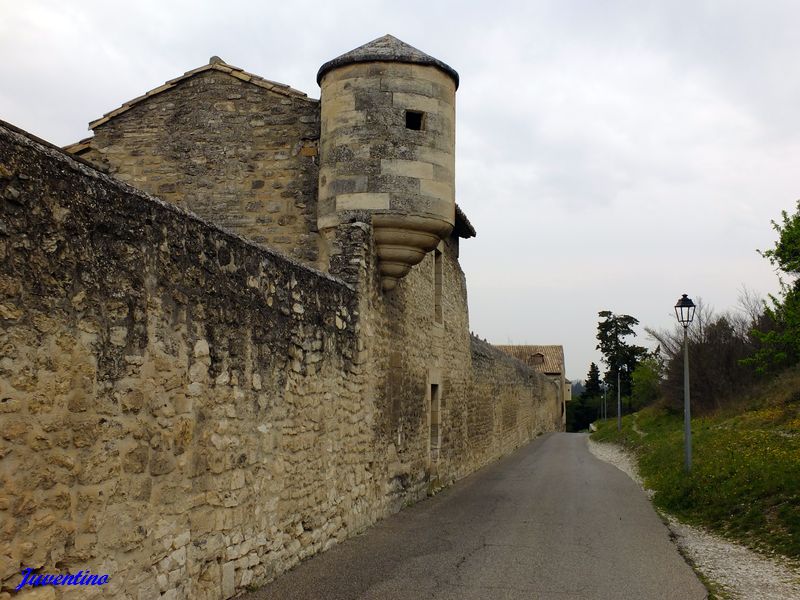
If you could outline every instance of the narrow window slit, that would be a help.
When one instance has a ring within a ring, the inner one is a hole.
[[[443,324],[442,305],[442,290],[443,284],[442,261],[442,254],[437,248],[434,252],[434,314],[436,324]]]
[[[441,401],[439,384],[431,384],[430,389],[430,411],[429,415],[430,453],[430,460],[437,461],[439,457],[439,453],[441,445]]]

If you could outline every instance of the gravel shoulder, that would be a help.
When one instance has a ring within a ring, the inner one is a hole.
[[[797,600],[800,596],[800,565],[780,557],[768,557],[699,528],[681,523],[670,514],[660,513],[667,523],[681,552],[700,573],[719,587],[727,598],[738,600]],[[615,466],[630,476],[651,498],[653,492],[645,488],[642,480],[638,473],[634,457],[617,444],[599,443],[587,438],[588,449],[598,458]]]

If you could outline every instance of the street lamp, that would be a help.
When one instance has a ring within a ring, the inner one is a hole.
[[[687,473],[691,471],[691,424],[690,401],[689,375],[688,339],[687,330],[694,317],[695,311],[695,305],[687,294],[683,294],[676,304],[675,309],[676,316],[678,320],[684,328],[684,338],[683,342],[684,358],[684,426],[685,448],[685,469]]]

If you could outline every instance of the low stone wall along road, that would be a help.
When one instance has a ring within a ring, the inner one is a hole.
[[[380,522],[366,532],[302,564],[258,591],[242,597],[246,600],[275,599],[356,599],[553,600],[606,599],[613,600],[704,599],[707,592],[672,544],[668,532],[642,491],[623,472],[591,455],[583,434],[554,433],[543,435],[534,442],[433,497]]]

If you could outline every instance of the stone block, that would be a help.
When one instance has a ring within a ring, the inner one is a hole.
[[[189,369],[188,375],[191,382],[204,382],[208,375],[208,366],[203,362],[198,361],[193,363]]]
[[[380,88],[385,91],[400,92],[430,97],[434,97],[437,91],[436,86],[430,81],[423,80],[418,78],[393,76],[383,76],[380,81]]]
[[[176,460],[173,454],[169,452],[159,451],[153,453],[150,459],[150,475],[164,475],[172,472],[177,466]]]
[[[353,110],[336,113],[327,123],[327,124],[331,132],[341,128],[349,128],[362,125],[366,122],[366,112]]]
[[[357,193],[355,194],[344,194],[336,198],[336,210],[371,210],[388,209],[390,201],[390,194],[386,193]]]
[[[430,196],[436,198],[441,198],[447,200],[452,200],[454,197],[454,190],[452,184],[448,182],[444,182],[427,180],[420,181],[420,193],[425,196]]]
[[[176,536],[172,542],[172,547],[176,549],[188,545],[191,539],[191,533],[189,530],[185,530]]]
[[[122,408],[124,412],[131,412],[135,414],[139,412],[144,407],[145,401],[144,395],[140,389],[131,389],[122,397]]]
[[[140,444],[126,453],[123,460],[123,471],[130,473],[143,473],[147,468],[150,451],[148,446],[144,444]]]
[[[136,600],[151,600],[157,596],[163,588],[159,590],[157,583],[150,580],[143,582],[137,589],[136,594]],[[159,578],[163,577],[160,574]]]
[[[334,92],[332,96],[326,98],[326,102],[323,110],[327,112],[333,113],[350,112],[355,111],[355,98],[351,90],[346,90],[339,88],[339,90]]]
[[[425,162],[409,160],[391,159],[381,159],[381,173],[387,175],[392,175],[410,177],[421,179],[433,179],[433,165]]]
[[[31,588],[26,586],[14,595],[14,600],[57,600],[56,592],[54,586],[46,586]]]
[[[210,353],[209,345],[206,339],[200,339],[195,342],[193,351],[195,358],[201,358],[208,357]]]
[[[223,599],[231,598],[235,593],[235,564],[233,560],[222,564],[222,589]]]
[[[439,100],[420,95],[400,92],[393,94],[393,102],[394,106],[400,108],[408,110],[415,110],[430,113],[434,113],[440,111],[440,104]]]

